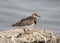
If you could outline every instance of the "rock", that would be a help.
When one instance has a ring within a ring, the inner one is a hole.
[[[0,34],[0,43],[56,43],[60,43],[59,41],[60,41],[60,39],[58,38],[59,37],[55,35],[52,31],[47,29],[43,30],[41,30],[37,28],[30,30],[30,34],[26,34],[24,33],[24,29],[12,29],[4,31],[1,31]]]

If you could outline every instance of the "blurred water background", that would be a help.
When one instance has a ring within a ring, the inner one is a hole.
[[[37,12],[39,16],[40,14],[41,18],[38,18],[37,21],[38,21],[36,26],[41,28],[42,29],[46,29],[46,28],[50,29],[56,33],[56,34],[60,35],[60,0],[0,0],[0,31],[10,29],[12,28],[11,25],[16,22],[23,18],[31,15],[33,11],[34,12]]]

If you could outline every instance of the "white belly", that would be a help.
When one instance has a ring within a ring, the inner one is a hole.
[[[35,24],[33,22],[33,24],[28,26],[23,26],[28,29],[33,29]]]

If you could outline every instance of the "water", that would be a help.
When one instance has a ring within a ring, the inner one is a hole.
[[[20,20],[21,18],[29,16],[33,13],[31,12],[37,12],[41,17],[42,18],[38,18],[37,22],[38,20],[37,27],[41,27],[39,28],[44,29],[48,28],[54,31],[55,33],[60,35],[60,0],[0,0],[0,32],[2,30],[11,29],[12,28],[11,25],[16,22]]]

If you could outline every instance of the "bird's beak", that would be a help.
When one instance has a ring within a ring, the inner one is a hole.
[[[36,17],[40,17],[42,16],[38,16]]]

